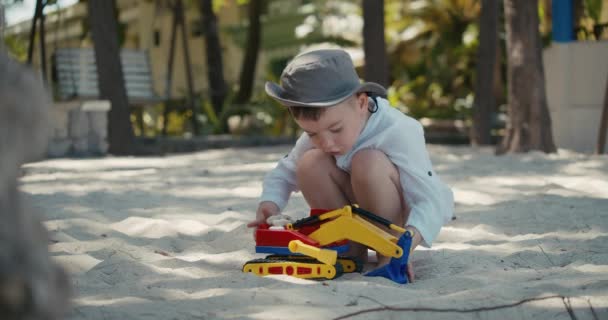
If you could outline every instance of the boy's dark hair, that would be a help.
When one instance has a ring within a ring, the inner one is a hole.
[[[317,121],[327,108],[310,107],[298,106],[289,106],[288,109],[293,117],[294,119],[298,119],[309,120]]]
[[[295,120],[296,119],[311,120],[315,121],[319,120],[320,116],[325,112],[326,108],[313,107],[303,106],[289,106],[288,109]],[[370,101],[368,105],[368,109],[371,113],[375,113],[377,110],[377,101],[375,96],[372,96],[372,101]],[[359,93],[356,95],[363,94],[367,94],[365,93]]]

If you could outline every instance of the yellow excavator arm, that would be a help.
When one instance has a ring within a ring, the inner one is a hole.
[[[362,215],[368,219],[384,225],[393,230],[404,233],[405,229],[395,225],[389,221],[357,207],[348,206],[313,217],[307,221],[295,223],[287,226],[288,229],[293,229],[300,225],[319,221],[330,220],[320,225],[318,229],[308,236],[317,241],[323,246],[346,239],[352,241],[362,244],[372,249],[385,256],[398,258],[402,256],[403,251],[397,244],[398,238],[394,236],[363,218],[360,216]]]

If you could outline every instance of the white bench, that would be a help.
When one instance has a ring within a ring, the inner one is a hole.
[[[85,100],[98,99],[99,95],[97,73],[94,50],[90,48],[62,48],[55,51],[54,58],[54,67],[56,79],[55,85],[57,97],[61,100]],[[155,94],[154,90],[148,54],[146,51],[127,49],[122,49],[120,55],[129,104],[133,106],[139,106],[157,103],[163,100]]]
[[[56,99],[52,113],[52,126],[53,130],[48,151],[48,155],[53,157],[71,155],[102,155],[107,151],[107,113],[111,107],[108,101],[99,101],[99,94],[97,72],[94,50],[90,48],[62,48],[56,50],[53,57],[53,86]],[[120,54],[128,100],[130,107],[135,107],[139,127],[143,131],[142,109],[146,106],[156,104],[164,100],[154,93],[149,60],[147,52],[139,50],[123,49]]]

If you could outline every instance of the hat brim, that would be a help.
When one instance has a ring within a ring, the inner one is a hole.
[[[266,93],[280,103],[285,106],[317,107],[329,107],[340,103],[344,101],[354,94],[356,93],[363,92],[382,97],[386,97],[386,89],[382,86],[373,82],[366,82],[361,84],[351,91],[346,93],[342,96],[331,100],[327,100],[311,102],[293,100],[285,98],[285,92],[281,86],[273,82],[266,82],[265,87]]]

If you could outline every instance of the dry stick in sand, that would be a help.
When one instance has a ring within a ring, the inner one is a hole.
[[[553,262],[544,250],[540,244],[538,246],[546,258],[550,263],[552,266],[556,266],[555,265]]]
[[[562,300],[565,307],[571,319],[576,320],[577,320],[577,318],[573,311],[572,306],[570,300],[570,298],[566,297],[562,297]]]
[[[599,318],[596,313],[595,310],[592,305],[590,299],[588,299],[586,300],[589,306],[591,312],[593,316],[594,320],[599,320]]]
[[[566,297],[559,295],[552,295],[554,296],[539,297],[524,299],[514,303],[494,306],[468,309],[447,308],[441,309],[442,308],[419,307],[398,307],[386,306],[361,310],[335,318],[334,320],[344,319],[367,313],[385,311],[400,311],[421,312],[458,313],[473,313],[483,311],[489,311],[514,307],[529,302],[560,298],[564,303],[569,314],[572,319],[576,320],[571,307],[568,306],[565,301]]]

